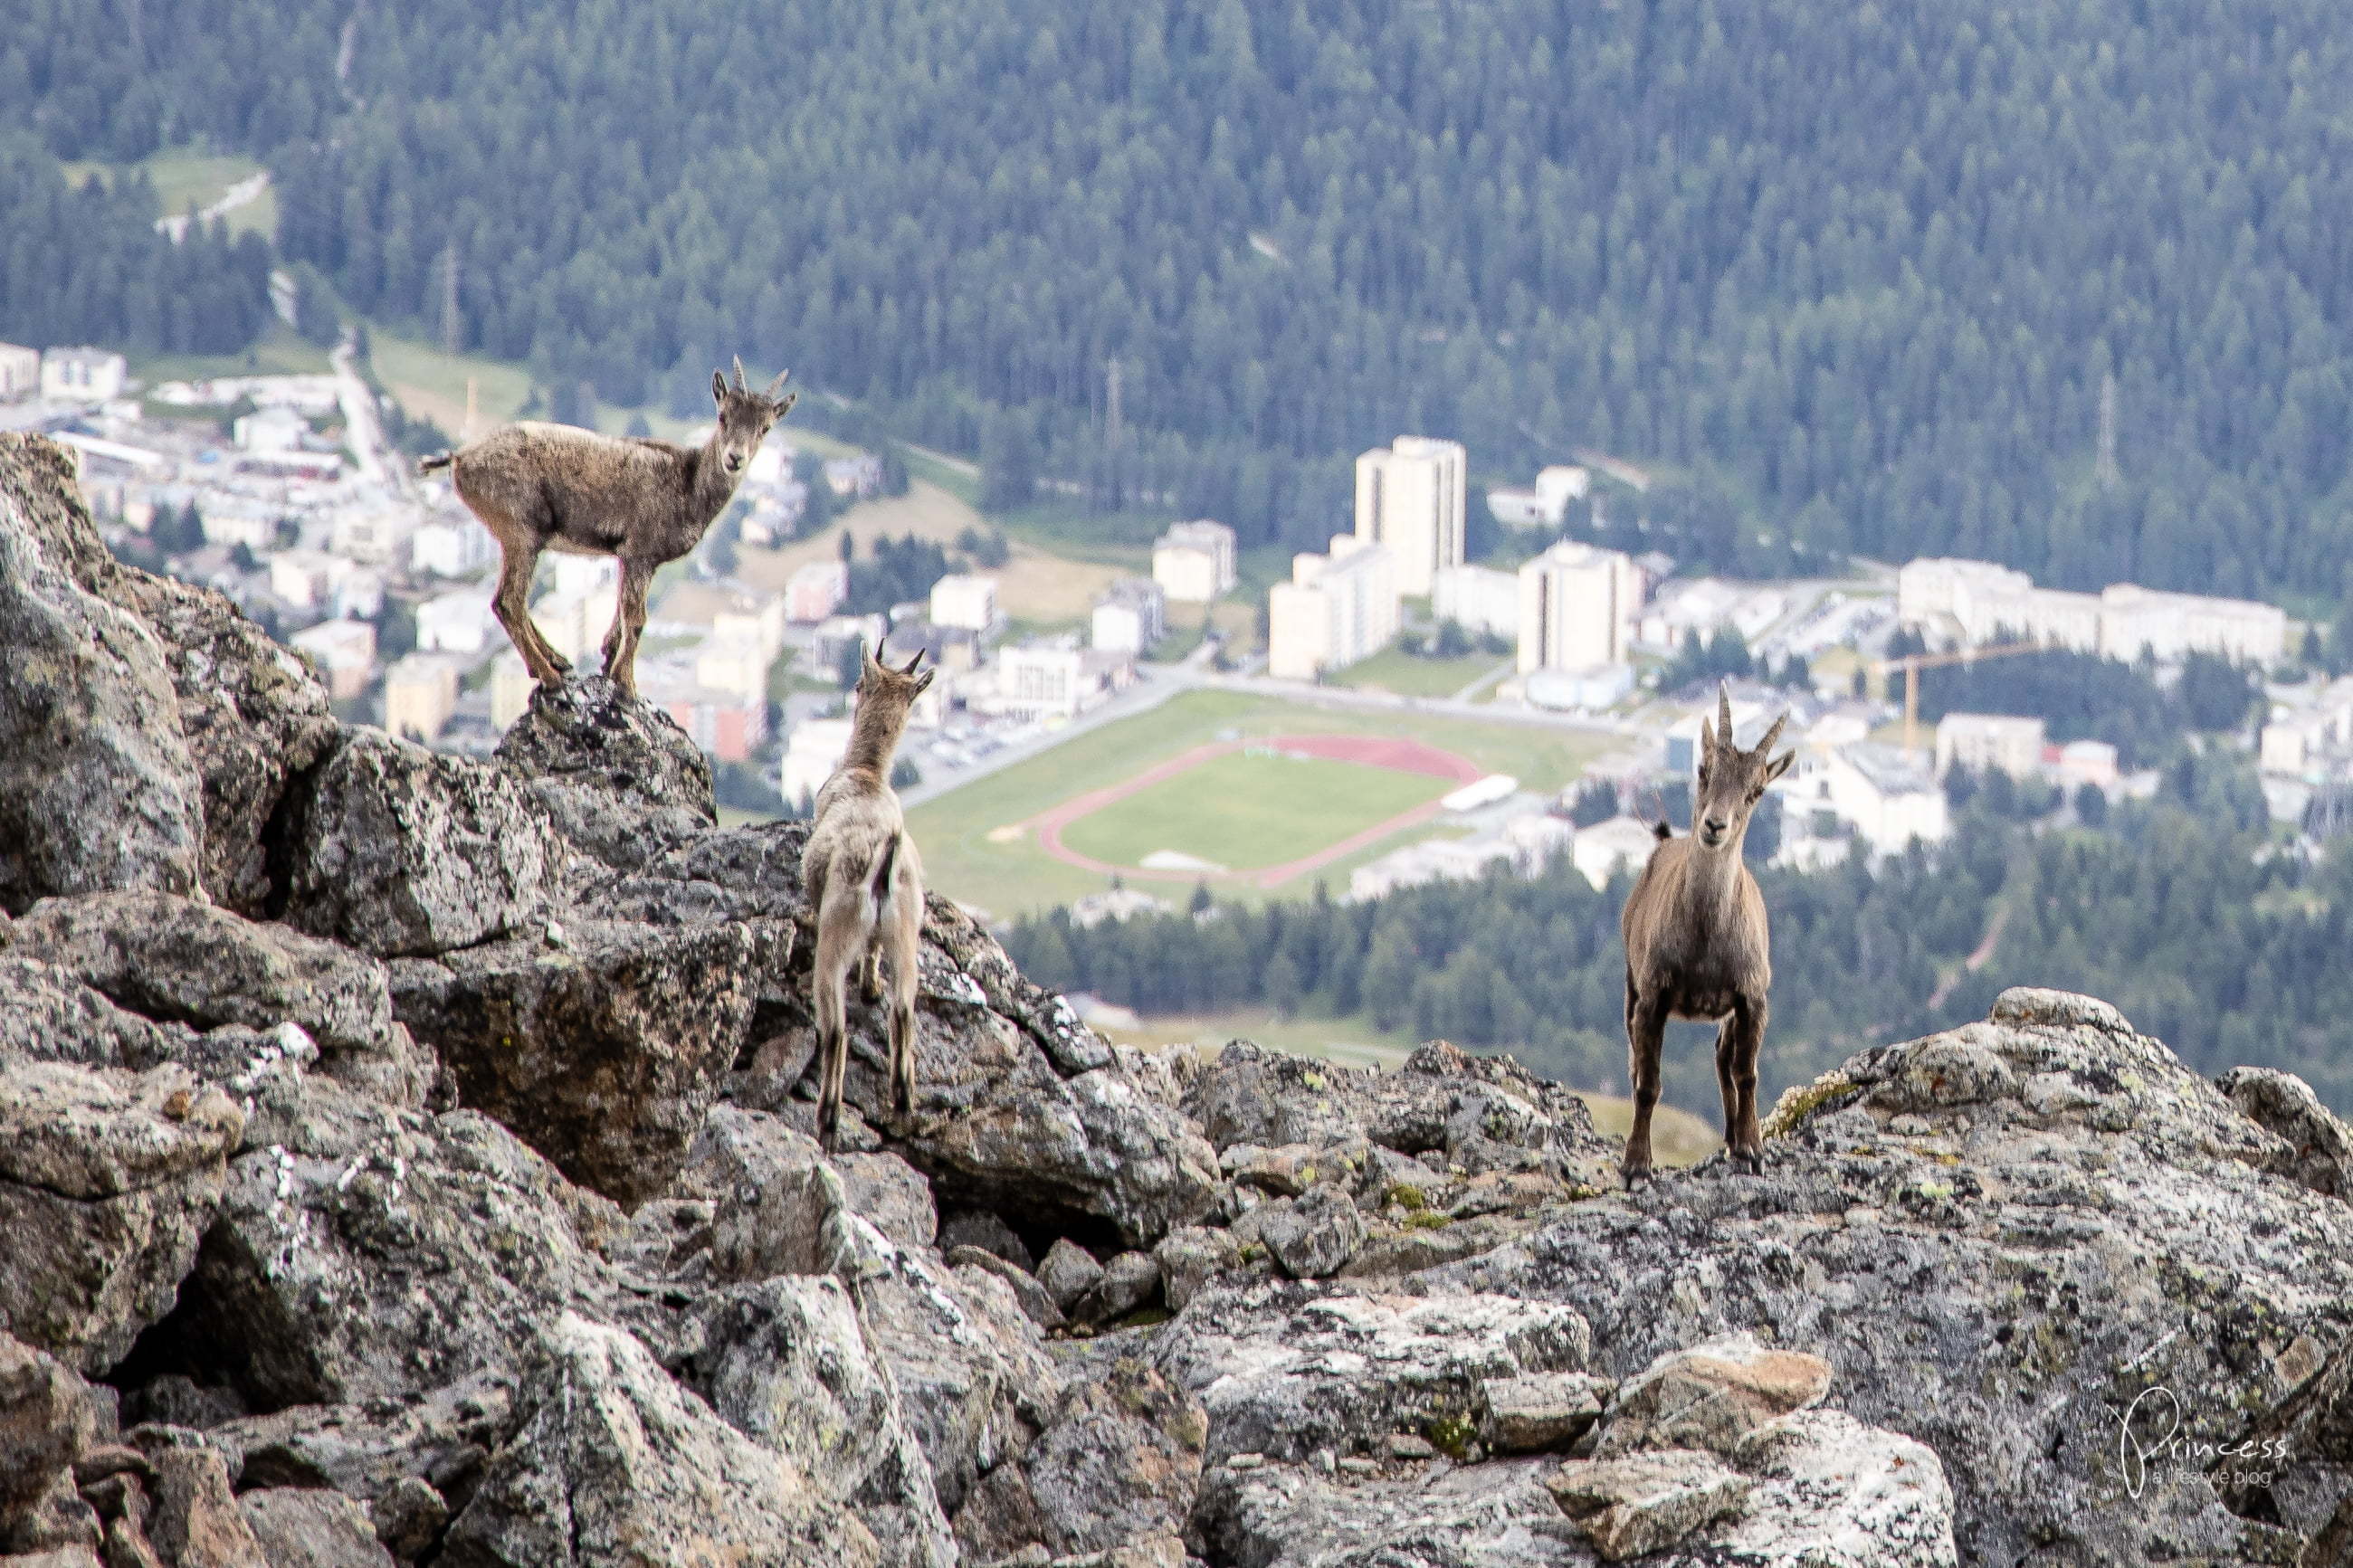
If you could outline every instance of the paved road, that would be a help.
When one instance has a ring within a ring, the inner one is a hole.
[[[414,499],[416,479],[412,468],[385,437],[375,395],[355,368],[353,341],[348,336],[331,353],[331,362],[338,384],[338,401],[346,425],[347,443],[354,455],[361,479],[387,487],[405,498]]]

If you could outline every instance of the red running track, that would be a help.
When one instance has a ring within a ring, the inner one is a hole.
[[[1248,748],[1272,750],[1432,776],[1464,784],[1483,776],[1483,770],[1461,756],[1409,739],[1340,734],[1319,734],[1215,742],[1197,746],[1118,783],[1082,794],[1034,816],[1026,825],[1035,828],[1041,848],[1060,861],[1102,874],[1177,881],[1194,880],[1203,873],[1158,870],[1115,865],[1082,854],[1065,845],[1060,835],[1068,826],[1105,806],[1219,756]],[[1367,827],[1309,855],[1271,868],[1206,874],[1271,888],[1355,853],[1384,838],[1430,819],[1442,808],[1433,800]]]

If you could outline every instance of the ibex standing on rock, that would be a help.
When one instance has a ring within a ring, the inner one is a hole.
[[[749,390],[739,357],[732,387],[718,371],[712,376],[719,419],[711,436],[700,448],[641,437],[618,437],[569,426],[533,422],[508,425],[459,449],[424,459],[420,471],[449,468],[458,495],[500,542],[503,559],[493,610],[536,681],[558,684],[570,668],[532,623],[527,602],[533,571],[542,550],[618,556],[622,572],[617,613],[603,645],[606,672],[625,693],[635,697],[634,658],[647,613],[647,592],[656,568],[691,551],[732,497],[766,434],[792,405],[797,395],[776,395],[790,373],[780,374],[763,393]]]
[[[920,650],[903,669],[893,669],[868,654],[859,685],[851,740],[844,759],[816,796],[813,825],[803,851],[803,879],[818,928],[812,982],[821,1079],[818,1135],[828,1154],[835,1149],[848,1051],[848,993],[853,971],[866,976],[870,1000],[879,992],[871,965],[886,960],[890,970],[888,1027],[892,1105],[902,1114],[913,1107],[914,1005],[924,896],[920,856],[905,829],[902,805],[889,781],[892,759],[913,704],[931,683],[935,672],[915,673],[923,658]]]
[[[1728,1157],[1755,1173],[1762,1173],[1762,1147],[1756,1110],[1757,1063],[1767,1026],[1771,973],[1767,912],[1758,885],[1742,861],[1742,844],[1752,812],[1767,786],[1788,769],[1795,753],[1769,756],[1787,719],[1778,719],[1755,750],[1743,752],[1735,745],[1728,692],[1720,687],[1718,723],[1713,733],[1702,720],[1702,755],[1693,805],[1694,836],[1677,840],[1663,820],[1655,830],[1661,840],[1629,897],[1620,920],[1627,963],[1625,1009],[1635,1113],[1620,1166],[1630,1189],[1647,1177],[1651,1169],[1651,1122],[1661,1088],[1661,1053],[1669,1017],[1719,1021],[1716,1060]]]

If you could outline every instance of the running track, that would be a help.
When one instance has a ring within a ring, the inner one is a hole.
[[[1097,873],[1173,881],[1192,881],[1204,874],[1188,871],[1163,871],[1113,865],[1082,854],[1065,845],[1060,835],[1069,825],[1107,805],[1224,754],[1249,747],[1270,749],[1432,776],[1464,784],[1485,775],[1481,768],[1462,757],[1411,740],[1356,735],[1318,734],[1214,742],[1192,748],[1116,784],[1084,793],[1027,819],[1043,850],[1060,860]],[[1355,833],[1310,855],[1270,868],[1207,874],[1271,888],[1437,816],[1442,806],[1432,800]]]

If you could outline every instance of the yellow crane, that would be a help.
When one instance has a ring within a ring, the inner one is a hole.
[[[1900,668],[1905,674],[1905,749],[1908,753],[1917,750],[1919,671],[1924,668],[1971,664],[1977,660],[2039,651],[2048,651],[2054,645],[2035,641],[2025,641],[1938,652],[1910,654],[1874,662],[1870,668],[1883,680]]]

